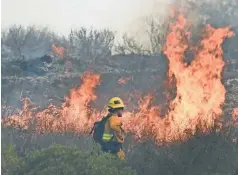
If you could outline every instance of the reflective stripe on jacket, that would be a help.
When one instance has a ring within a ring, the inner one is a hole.
[[[103,139],[102,137],[103,141],[107,142],[111,140],[113,136],[113,134],[104,133],[103,135]]]
[[[122,124],[118,116],[116,115],[112,115],[107,121],[105,125],[104,135],[103,136],[103,140],[106,142],[111,141],[115,141],[119,143],[123,143],[124,142],[125,134],[124,130],[122,128]]]

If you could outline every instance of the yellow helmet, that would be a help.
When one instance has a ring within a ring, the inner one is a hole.
[[[124,108],[125,106],[122,100],[120,100],[122,99],[118,97],[114,97],[110,99],[109,102],[108,107],[111,108],[115,109],[120,108]]]

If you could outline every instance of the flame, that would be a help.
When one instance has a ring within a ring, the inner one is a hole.
[[[225,38],[230,37],[233,35],[229,27],[215,29],[208,24],[205,28],[204,34],[195,57],[191,63],[191,65],[188,65],[183,61],[185,52],[189,48],[186,40],[189,40],[189,33],[184,29],[187,27],[185,18],[181,15],[179,15],[177,23],[171,27],[171,32],[167,37],[167,41],[165,45],[164,52],[169,61],[169,76],[173,75],[176,80],[177,95],[170,105],[170,111],[165,118],[169,120],[169,126],[166,130],[167,132],[165,138],[167,140],[179,138],[186,138],[188,130],[191,134],[195,134],[198,129],[203,132],[208,132],[214,125],[214,123],[222,113],[221,105],[224,103],[226,90],[221,81],[221,73],[224,66],[222,44]]]
[[[187,31],[188,25],[186,19],[181,15],[179,15],[177,21],[170,26],[170,32],[167,37],[164,47],[164,53],[167,57],[169,62],[168,77],[170,83],[175,82],[176,88],[176,97],[170,100],[168,113],[163,116],[160,115],[160,105],[152,105],[153,93],[140,98],[138,111],[130,112],[126,112],[122,120],[125,131],[133,133],[135,139],[140,140],[151,138],[157,143],[165,142],[169,142],[177,140],[185,140],[198,132],[202,132],[207,133],[212,129],[222,113],[221,107],[225,100],[225,95],[226,91],[221,81],[221,74],[224,66],[222,46],[224,39],[233,35],[229,27],[215,29],[209,25],[205,26],[204,35],[196,50],[196,55],[189,66],[184,60],[185,53],[189,48],[188,41],[191,34]],[[11,116],[2,120],[5,125],[16,126],[26,129],[30,129],[30,123],[35,123],[34,127],[37,132],[65,132],[88,133],[94,122],[103,116],[99,111],[93,110],[88,104],[96,99],[95,88],[100,82],[100,75],[86,72],[82,79],[82,83],[80,87],[71,89],[69,96],[65,98],[65,100],[60,109],[55,106],[51,105],[46,109],[40,112],[36,113],[31,112],[27,107],[23,108],[24,113]],[[117,83],[126,83],[125,78],[120,78]]]
[[[60,110],[55,105],[50,105],[49,107],[42,111],[34,114],[30,111],[29,106],[29,100],[25,99],[22,112],[18,115],[13,115],[9,117],[2,119],[2,121],[6,126],[10,126],[19,127],[23,129],[30,129],[34,128],[38,132],[42,133],[49,132],[73,132],[82,133],[86,132],[91,129],[92,124],[97,120],[99,116],[98,116],[96,111],[90,108],[89,103],[96,99],[95,91],[95,87],[100,84],[100,75],[87,72],[82,76],[82,85],[78,88],[74,88],[70,90],[69,96],[65,98],[65,102],[62,105]]]
[[[144,97],[140,99],[139,104],[139,111],[137,112],[132,112],[134,113],[129,112],[125,113],[122,119],[124,129],[128,132],[132,133],[134,134],[134,138],[139,141],[144,139],[145,138],[150,138],[151,136],[153,127],[157,124],[160,123],[160,118],[157,117],[160,110],[160,107],[158,106],[152,106],[151,108],[152,95],[149,95],[149,94]]]
[[[129,77],[122,77],[118,80],[118,84],[126,84],[127,81],[131,80],[131,79],[130,75]]]
[[[145,105],[140,108],[142,108],[133,118],[127,117],[125,122],[126,124],[126,128],[135,134],[136,138],[143,139],[142,133],[149,133],[152,138],[158,143],[162,141],[170,142],[176,140],[185,140],[199,131],[206,133],[215,126],[215,122],[222,113],[221,107],[225,100],[225,94],[226,90],[221,82],[221,73],[224,66],[224,62],[222,56],[223,53],[221,45],[225,38],[231,37],[233,33],[231,32],[229,27],[215,29],[209,25],[206,26],[203,38],[200,42],[196,55],[190,65],[184,62],[185,51],[189,48],[187,41],[190,37],[190,33],[186,31],[187,25],[186,19],[181,15],[179,14],[177,22],[171,25],[171,31],[168,35],[164,48],[164,53],[167,57],[169,61],[169,65],[168,76],[171,81],[173,77],[176,79],[176,87],[177,93],[175,98],[169,103],[169,112],[162,118],[156,110],[157,107],[148,107],[148,98],[144,101]]]
[[[65,52],[65,49],[64,48],[59,46],[58,48],[56,45],[57,44],[52,44],[52,49],[54,53],[58,56],[63,57]]]

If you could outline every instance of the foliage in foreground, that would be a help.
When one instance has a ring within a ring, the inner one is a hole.
[[[175,143],[172,145],[162,146],[159,148],[152,143],[139,144],[134,147],[133,152],[130,156],[129,163],[131,167],[137,170],[138,175],[151,174],[160,174],[164,175],[168,174],[175,175],[226,175],[236,175],[238,160],[238,144],[231,141],[229,136],[227,137],[223,135],[215,133],[211,133],[210,135],[197,135],[192,138],[185,143]]]
[[[18,156],[14,146],[10,144],[6,145],[5,143],[3,146],[2,144],[2,148],[1,163],[1,171],[3,175],[7,174],[11,174],[18,169],[21,164],[20,160]]]
[[[128,137],[123,148],[126,152],[127,158],[126,162],[119,161],[113,156],[106,154],[98,154],[94,148],[93,143],[89,137],[77,137],[72,134],[51,134],[41,135],[34,139],[34,133],[19,131],[9,128],[2,127],[2,142],[11,146],[2,146],[2,173],[5,174],[87,174],[119,174],[135,174],[134,169],[137,175],[149,174],[154,175],[160,174],[165,175],[169,174],[174,175],[199,175],[203,174],[210,175],[236,175],[237,171],[238,157],[238,143],[232,142],[232,136],[214,132],[209,135],[198,135],[183,143],[174,143],[171,145],[166,145],[159,147],[148,141],[144,143],[134,142]],[[14,147],[10,145],[15,145]]]
[[[117,158],[111,155],[107,154],[101,154],[97,156],[93,153],[85,152],[80,151],[78,148],[68,147],[61,145],[53,145],[48,148],[43,149],[34,151],[29,153],[26,157],[20,158],[17,156],[13,146],[9,144],[4,151],[3,156],[2,171],[3,174],[9,174],[40,175],[50,174],[67,175],[75,175],[79,174],[84,175],[102,175],[106,174],[111,175],[134,175],[135,171],[131,170],[131,168],[127,167],[126,163],[117,159]]]

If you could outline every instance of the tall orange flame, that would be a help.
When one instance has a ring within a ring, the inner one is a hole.
[[[222,112],[221,106],[225,100],[225,93],[226,91],[221,81],[221,73],[224,66],[222,46],[224,39],[233,35],[229,27],[215,29],[208,25],[206,26],[203,38],[200,42],[200,45],[194,59],[189,66],[183,61],[185,52],[188,47],[186,40],[189,36],[186,30],[183,29],[186,27],[186,21],[182,15],[180,15],[176,24],[171,27],[171,32],[167,37],[167,43],[166,41],[164,52],[167,56],[169,60],[169,71],[170,75],[174,75],[176,79],[177,94],[175,99],[170,103],[170,111],[166,117],[170,122],[170,127],[167,127],[167,131],[166,140],[170,139],[183,138],[187,135],[185,131],[189,131],[193,134],[199,129],[204,132],[206,132],[213,127],[216,120]]]
[[[173,75],[176,80],[176,85],[177,93],[175,98],[169,104],[170,109],[165,117],[161,118],[156,111],[156,107],[149,108],[146,104],[143,109],[132,118],[127,116],[125,119],[125,127],[136,135],[136,138],[143,138],[142,131],[147,130],[147,133],[158,143],[164,141],[185,140],[198,131],[203,132],[207,132],[214,127],[214,123],[222,113],[221,105],[224,103],[226,90],[221,82],[221,73],[224,66],[224,62],[222,56],[223,53],[221,45],[224,39],[233,35],[229,27],[215,29],[208,25],[205,27],[204,36],[200,43],[198,50],[194,59],[191,63],[191,65],[187,65],[184,60],[185,51],[189,48],[187,41],[190,35],[186,30],[187,25],[185,18],[179,14],[177,22],[171,25],[171,31],[167,37],[166,43],[164,47],[164,52],[169,61],[169,68],[168,75],[171,80]],[[148,99],[143,103],[148,104]]]

